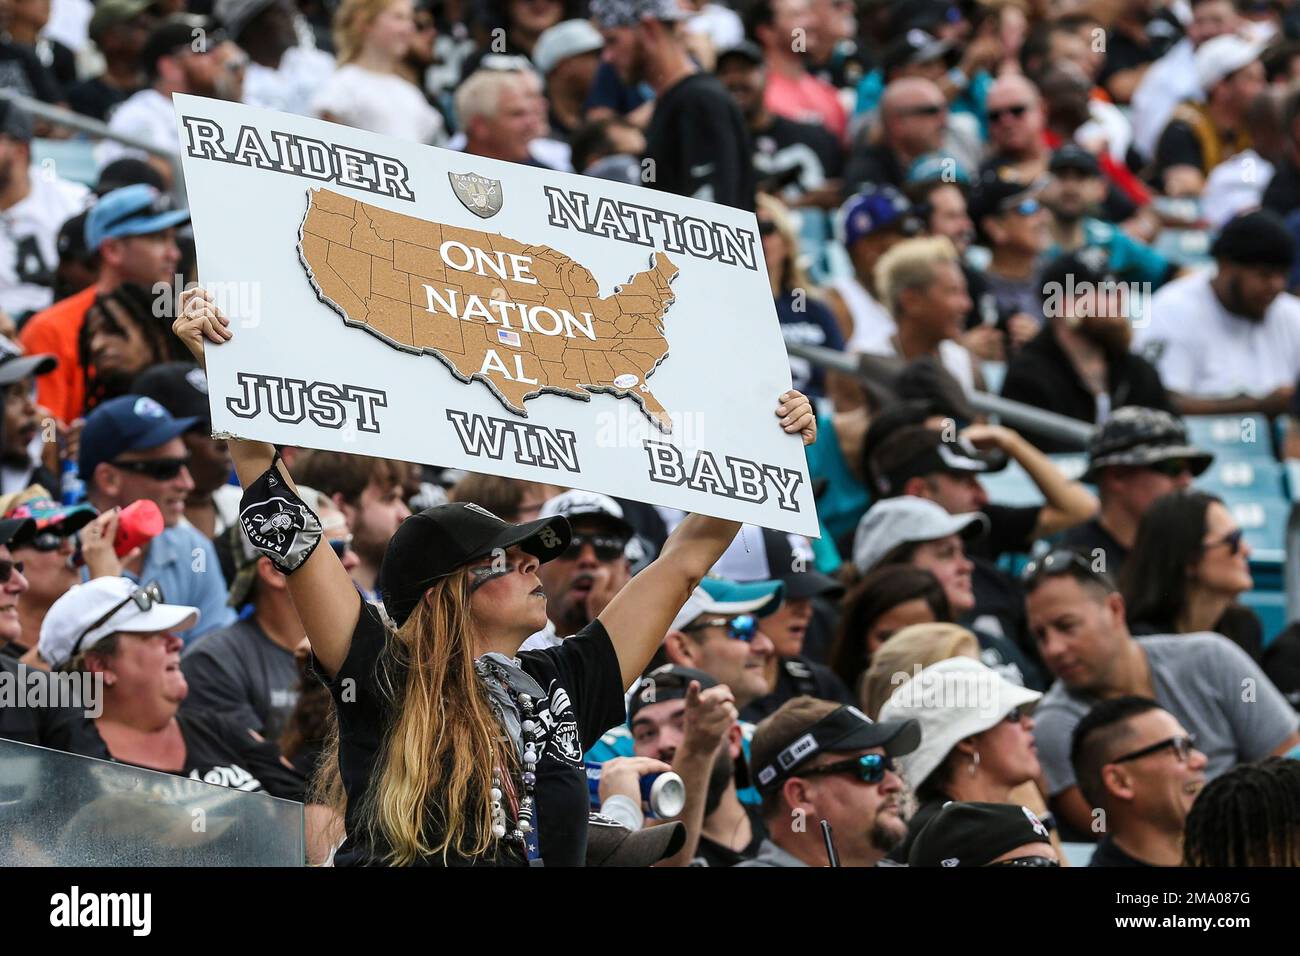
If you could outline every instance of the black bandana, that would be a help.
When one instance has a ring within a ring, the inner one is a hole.
[[[318,518],[297,495],[279,473],[276,466],[280,459],[278,452],[270,468],[248,487],[241,500],[240,522],[244,532],[253,547],[271,560],[278,570],[287,575],[298,569],[309,557],[321,540],[322,528]]]

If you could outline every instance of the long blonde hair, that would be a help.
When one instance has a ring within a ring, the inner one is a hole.
[[[811,293],[812,289],[804,264],[804,259],[800,249],[800,235],[793,215],[787,206],[779,200],[767,194],[759,193],[756,197],[757,209],[768,215],[787,246],[787,252],[781,276],[782,291],[787,292],[796,289],[804,289]]]
[[[408,866],[425,856],[457,854],[471,858],[485,853],[493,842],[489,797],[494,766],[509,774],[518,760],[514,746],[502,745],[502,732],[486,691],[474,668],[474,628],[469,609],[468,573],[463,569],[437,582],[391,638],[380,666],[380,683],[396,716],[384,737],[366,798],[358,808],[360,832],[349,835],[384,853],[376,862]],[[347,803],[338,767],[338,730],[335,718],[315,782],[313,802],[323,802],[343,815]]]
[[[336,53],[337,66],[342,66],[354,61],[359,57],[364,45],[365,33],[376,18],[386,10],[396,0],[343,0],[333,18],[332,30]]]
[[[878,649],[861,681],[859,695],[863,710],[873,721],[891,694],[917,671],[942,660],[962,656],[978,659],[979,651],[978,640],[972,632],[956,624],[934,622],[910,625],[899,630]]]

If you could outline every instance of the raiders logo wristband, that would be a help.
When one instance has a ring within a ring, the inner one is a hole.
[[[246,536],[254,548],[269,559],[286,576],[301,567],[318,545],[322,537],[322,526],[317,516],[297,495],[279,473],[277,466],[281,458],[277,452],[269,469],[250,485],[241,499],[240,522]]]

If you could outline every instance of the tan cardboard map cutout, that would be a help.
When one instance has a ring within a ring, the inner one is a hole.
[[[650,391],[647,379],[670,352],[662,320],[673,299],[669,286],[679,271],[662,252],[653,253],[651,269],[635,275],[606,299],[599,298],[599,286],[587,268],[548,246],[526,244],[503,236],[428,221],[387,211],[325,189],[312,189],[300,232],[299,254],[316,294],[351,326],[363,328],[399,350],[438,357],[460,381],[483,380],[508,410],[526,418],[524,402],[546,392],[586,401],[599,392],[635,399],[649,419],[665,433],[671,432],[670,416]]]

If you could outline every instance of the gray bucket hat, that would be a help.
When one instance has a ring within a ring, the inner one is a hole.
[[[1129,466],[1148,466],[1169,460],[1185,459],[1192,474],[1199,475],[1209,467],[1215,457],[1212,453],[1190,444],[1185,426],[1174,416],[1161,410],[1137,406],[1126,406],[1116,410],[1094,435],[1088,450],[1088,468],[1082,478],[1085,482],[1096,483],[1101,468],[1118,465]]]

